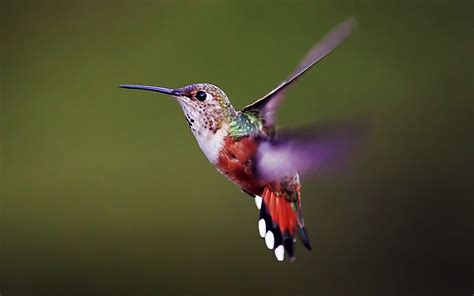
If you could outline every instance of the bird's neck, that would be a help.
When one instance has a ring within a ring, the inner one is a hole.
[[[233,107],[224,110],[220,109],[197,110],[193,108],[190,108],[185,104],[181,105],[187,122],[199,146],[211,163],[215,164],[218,159],[220,149],[223,147],[224,139],[228,135],[230,124],[236,119],[234,119],[237,114]]]
[[[211,163],[216,164],[218,160],[219,154],[224,145],[226,138],[230,138],[231,141],[238,141],[242,138],[253,135],[264,135],[263,124],[259,118],[242,112],[235,112],[232,117],[228,117],[221,119],[215,129],[211,128],[203,128],[193,131],[193,133],[199,145]]]

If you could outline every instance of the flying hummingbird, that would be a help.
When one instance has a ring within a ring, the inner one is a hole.
[[[272,250],[278,261],[283,261],[286,253],[292,261],[295,257],[294,246],[297,234],[305,247],[311,251],[311,245],[304,225],[301,200],[301,188],[299,174],[318,170],[332,161],[345,156],[353,134],[350,129],[340,125],[330,126],[318,125],[314,127],[292,131],[277,130],[275,126],[275,112],[284,95],[285,90],[304,73],[338,46],[351,34],[355,26],[355,20],[350,18],[328,33],[320,42],[316,43],[291,75],[263,97],[239,111],[233,107],[227,95],[215,85],[206,83],[197,83],[175,89],[153,86],[123,84],[122,88],[146,90],[170,95],[180,104],[186,120],[202,151],[219,172],[240,187],[242,191],[253,197],[259,212],[258,229],[259,235],[263,238],[268,249]]]

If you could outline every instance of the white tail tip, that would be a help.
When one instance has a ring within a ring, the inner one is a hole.
[[[257,195],[256,197],[255,195],[255,203],[258,209],[260,210],[261,208],[262,203],[262,199],[261,197]]]
[[[279,245],[279,246],[275,248],[274,253],[278,261],[280,261],[280,262],[284,260],[284,249],[283,245]]]

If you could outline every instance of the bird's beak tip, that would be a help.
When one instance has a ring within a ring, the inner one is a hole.
[[[176,90],[167,88],[154,86],[144,85],[136,85],[126,84],[123,84],[119,85],[120,88],[131,89],[146,90],[151,91],[158,92],[169,95],[176,95],[177,93],[177,91]]]

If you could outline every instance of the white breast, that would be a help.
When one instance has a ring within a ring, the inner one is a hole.
[[[211,163],[216,164],[219,156],[219,152],[222,147],[224,143],[224,137],[227,136],[229,126],[227,124],[223,124],[215,133],[206,126],[205,118],[203,118],[201,114],[193,108],[184,103],[180,102],[180,104],[190,125],[191,130],[196,139],[198,144],[208,159]]]
[[[212,131],[206,129],[202,130],[200,134],[197,134],[197,132],[193,132],[197,141],[199,146],[211,163],[216,164],[218,160],[219,155],[219,151],[220,151],[224,143],[224,138],[227,134],[228,126],[224,126],[215,133]]]

